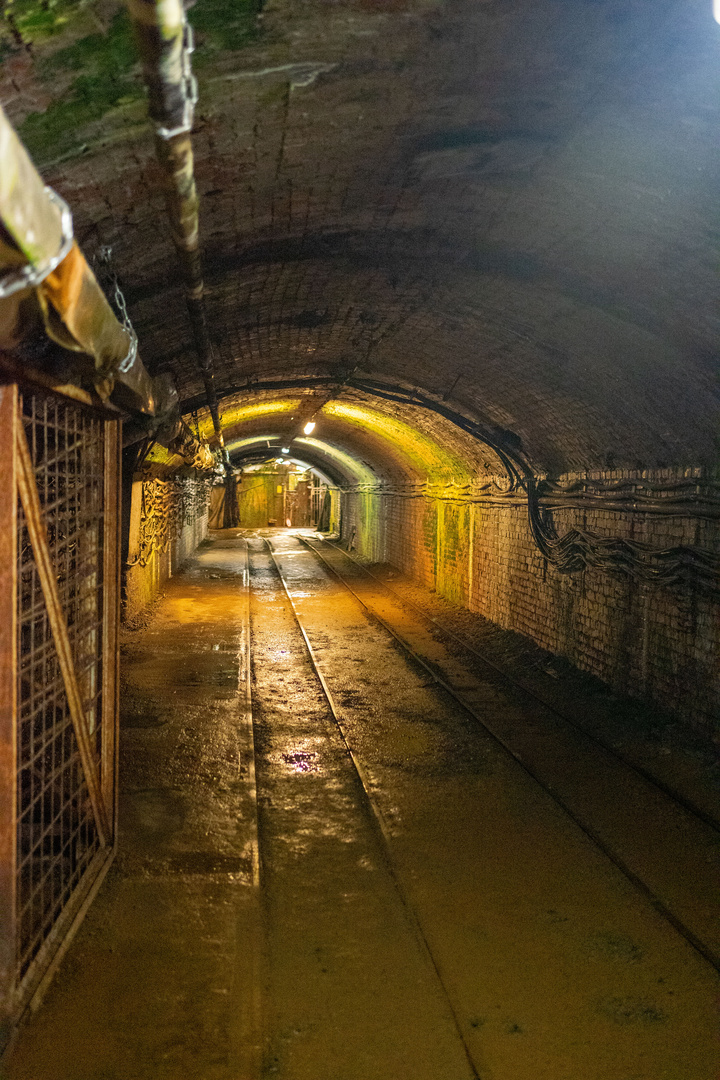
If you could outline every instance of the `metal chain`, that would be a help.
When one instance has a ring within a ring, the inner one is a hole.
[[[192,410],[191,417],[195,425],[196,434],[198,443],[200,444],[202,440],[200,435],[198,414],[197,410]]]
[[[113,301],[120,318],[123,328],[128,336],[130,343],[127,355],[117,367],[120,372],[125,373],[131,369],[136,359],[138,350],[138,338],[128,314],[125,299],[119,284],[117,273],[112,268],[111,263],[112,247],[108,245],[101,245],[98,251],[98,260],[105,265],[113,287]]]

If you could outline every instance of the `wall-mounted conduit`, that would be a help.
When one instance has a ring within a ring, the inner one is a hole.
[[[520,440],[514,433],[477,422],[422,389],[376,380],[356,373],[347,377],[345,386],[384,400],[427,410],[444,418],[494,451],[506,471],[507,481],[502,494],[526,497],[530,529],[536,545],[549,564],[562,573],[574,573],[590,568],[630,577],[639,582],[668,586],[695,582],[711,592],[720,592],[720,556],[696,546],[682,545],[661,549],[633,540],[599,535],[588,530],[572,529],[563,535],[558,535],[551,516],[551,503],[564,495],[563,502],[568,506],[570,491],[563,492],[559,485],[538,478],[523,452]],[[258,380],[226,390],[227,395],[268,390],[312,389],[323,390],[337,381],[326,376],[290,379]],[[720,502],[716,483],[694,477],[690,483],[697,488],[702,484],[703,492],[698,501],[703,517],[716,517]],[[586,486],[582,501],[596,510],[619,509],[614,503],[618,493],[613,489],[609,500],[601,491]],[[662,513],[661,499],[653,499],[646,490],[636,506],[621,506],[623,512],[644,512],[643,499],[654,513]],[[684,513],[691,517],[694,500],[686,499],[683,506]],[[196,407],[195,401],[184,404],[184,408]]]

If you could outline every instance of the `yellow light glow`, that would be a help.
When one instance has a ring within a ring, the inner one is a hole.
[[[323,405],[323,413],[346,420],[392,445],[393,455],[402,460],[420,475],[450,478],[464,473],[463,463],[438,442],[403,421],[366,407],[335,400]]]
[[[333,462],[350,481],[357,484],[376,484],[379,478],[368,465],[336,446],[315,438],[300,438],[296,441],[301,448],[307,447],[318,452],[327,460]]]
[[[224,429],[229,429],[256,417],[277,413],[291,412],[300,404],[297,399],[250,402],[246,400],[239,402],[230,401],[222,405],[222,425]],[[214,433],[212,420],[208,412],[204,411],[200,414],[199,425],[200,433],[203,438],[212,438]],[[191,417],[187,416],[185,422],[191,422]],[[192,424],[194,430],[194,420]]]
[[[305,435],[310,435],[314,430],[316,425],[314,421],[310,421],[306,423],[303,430]],[[716,1],[720,3],[720,0]]]

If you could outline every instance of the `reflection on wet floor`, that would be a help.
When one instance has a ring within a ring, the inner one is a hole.
[[[380,1018],[389,1007],[362,969],[349,973],[341,991],[353,1006],[346,1017],[332,1019],[335,988],[312,983],[312,963],[301,977],[316,989],[309,999],[315,1022],[307,1020],[308,998],[300,1006],[282,955],[270,983],[271,1025],[297,1032],[290,1040],[270,1036],[272,1070],[281,1077],[333,1076],[328,1060],[349,1076],[464,1076],[469,1068],[458,1052],[464,1042],[476,1074],[511,1079],[528,1076],[544,1080],[677,1077],[700,1080],[712,1066],[710,1003],[717,976],[669,926],[604,855],[492,738],[443,696],[424,670],[419,671],[310,555],[296,550],[294,540],[279,535],[274,545],[292,597],[341,710],[343,727],[355,755],[359,756],[392,845],[382,857],[391,859],[432,953],[439,980],[426,971],[422,982],[436,994],[438,1028],[455,1046],[455,1061],[424,1063],[425,1051],[389,1065]],[[292,903],[287,918],[302,916],[305,931],[327,957],[338,957],[353,946],[360,925],[370,953],[367,926],[354,917],[338,939],[319,912]],[[305,867],[314,860],[309,835],[322,836],[338,810],[318,798],[309,823],[302,809],[283,823],[305,837],[299,848],[286,839],[286,852],[301,851]],[[485,708],[508,721],[519,709],[493,687],[485,691]],[[325,896],[344,893],[332,877],[348,873],[334,857],[317,884]],[[353,1037],[361,1029],[375,1051],[359,1070]],[[367,821],[367,809],[356,796],[347,839]],[[473,678],[455,671],[456,683],[481,695]],[[410,935],[404,961],[422,951]],[[283,881],[292,890],[292,867],[283,862]],[[525,713],[521,720],[532,726],[541,720]],[[278,926],[283,920],[283,901],[277,901]],[[292,970],[299,976],[299,956],[293,955]],[[271,570],[258,545],[257,559]],[[295,652],[300,671],[307,659]],[[459,1020],[453,1041],[453,1013]],[[698,1040],[698,1025],[708,1036]],[[322,824],[313,819],[320,807]]]
[[[151,625],[125,637],[123,678],[122,836],[119,856],[40,1011],[31,1019],[5,1069],[8,1080],[524,1080],[709,1080],[717,1073],[716,1025],[717,973],[521,764],[413,662],[315,557],[284,529],[271,533],[279,566],[333,696],[341,725],[334,720],[262,536],[249,537],[255,757],[244,718],[246,547],[243,534],[219,535],[172,581]],[[565,742],[545,716],[453,658],[416,618],[381,594],[362,594],[469,696],[478,712],[521,745],[533,768],[555,768],[551,782],[650,875],[664,897],[705,928],[714,841],[659,802],[655,830],[639,787],[626,796],[614,772],[602,772],[605,806],[592,794],[596,764],[579,742]],[[259,836],[263,893],[255,887],[254,846]],[[257,780],[258,834],[254,830],[254,774]]]
[[[258,790],[267,934],[268,982],[266,1001],[266,1070],[268,1077],[411,1076],[420,1080],[438,1076],[472,1077],[446,1002],[418,945],[387,864],[387,858],[343,742],[309,662],[305,646],[267,550],[251,545],[252,583],[276,592],[278,604],[253,612],[253,696],[258,757]],[[274,642],[279,638],[292,645],[280,663]],[[318,751],[306,749],[315,742],[322,746],[322,770],[316,764]],[[264,661],[271,656],[276,658],[272,668]]]
[[[302,773],[319,771],[320,766],[317,760],[318,756],[316,753],[301,752],[298,751],[290,753],[283,753],[282,758],[291,769],[296,772]]]

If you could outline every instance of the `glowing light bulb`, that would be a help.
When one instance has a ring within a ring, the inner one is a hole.
[[[281,451],[284,454],[288,454],[290,453],[290,449],[288,448],[282,448]]]
[[[316,425],[314,421],[309,421],[304,427],[304,433],[309,436],[314,430]],[[720,4],[720,0],[716,0],[716,4]]]

